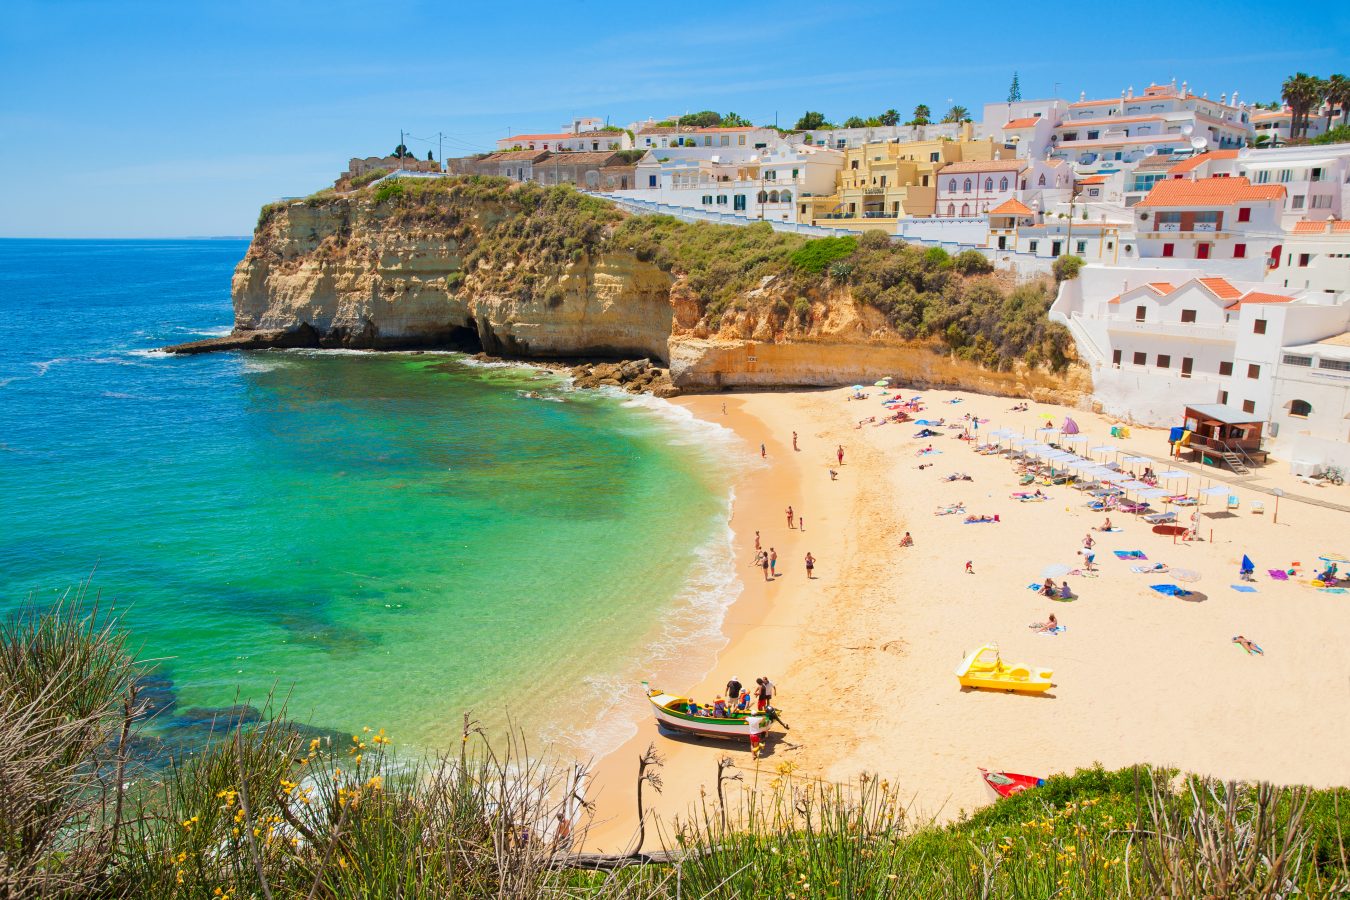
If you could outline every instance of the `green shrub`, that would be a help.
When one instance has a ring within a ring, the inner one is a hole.
[[[852,255],[858,248],[858,239],[851,236],[841,236],[809,240],[799,249],[792,253],[790,260],[792,265],[805,272],[816,274],[822,273],[834,262]]]
[[[933,247],[925,251],[924,258],[926,263],[936,268],[945,268],[951,266],[951,257],[942,247]]]
[[[380,184],[375,191],[375,201],[381,203],[403,197],[407,191],[403,179],[391,179]]]
[[[993,271],[993,264],[985,255],[976,250],[966,250],[958,254],[952,261],[952,266],[954,270],[963,275],[971,275],[986,274]]]
[[[801,325],[806,325],[810,318],[812,310],[810,302],[804,297],[798,297],[793,304],[793,311]]]
[[[388,169],[378,168],[353,177],[349,181],[351,189],[360,189],[381,178],[390,173]]]
[[[1073,279],[1077,277],[1084,263],[1083,259],[1075,255],[1064,255],[1057,258],[1052,265],[1052,271],[1057,282]]]

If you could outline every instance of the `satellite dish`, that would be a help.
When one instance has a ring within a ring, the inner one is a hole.
[[[1193,134],[1194,130],[1194,126],[1188,123],[1182,127],[1181,134],[1188,137]]]
[[[1192,148],[1196,150],[1201,150],[1206,147],[1208,143],[1208,138],[1197,136],[1191,139],[1190,143]]]
[[[1144,155],[1149,156],[1154,155],[1157,151],[1156,145],[1149,144],[1144,147],[1143,150]]]

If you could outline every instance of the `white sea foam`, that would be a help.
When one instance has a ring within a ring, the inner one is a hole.
[[[143,359],[165,359],[172,358],[174,354],[169,354],[162,349],[156,348],[148,348],[146,349],[135,349],[126,351],[127,355]]]
[[[204,336],[205,337],[222,337],[227,336],[233,332],[233,325],[221,325],[202,328],[179,327],[175,330],[179,333]]]

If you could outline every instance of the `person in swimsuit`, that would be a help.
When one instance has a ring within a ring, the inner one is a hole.
[[[776,565],[777,557],[776,550],[771,547],[769,557],[769,566],[772,577],[776,578]]]
[[[770,572],[770,562],[768,554],[762,554],[760,559],[765,581],[771,581]]]
[[[838,464],[842,465],[843,460],[844,456],[844,448],[840,444],[837,449],[837,454]]]
[[[793,431],[793,447],[794,451],[799,451],[798,442],[798,437],[797,432]]]
[[[808,579],[812,579],[815,560],[811,553],[807,552],[805,559],[805,565]]]
[[[787,524],[790,530],[794,527],[794,517],[793,508],[789,505],[786,510],[786,514]]]
[[[914,544],[911,534],[907,530],[900,542],[900,547],[912,547]]]

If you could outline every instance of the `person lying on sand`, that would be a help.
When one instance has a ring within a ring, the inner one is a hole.
[[[1264,655],[1263,649],[1257,644],[1241,635],[1232,637],[1232,642],[1240,646],[1250,654],[1255,655]]]
[[[865,424],[874,423],[877,417],[873,416],[867,418],[861,419],[855,427],[855,430],[860,428]]]

